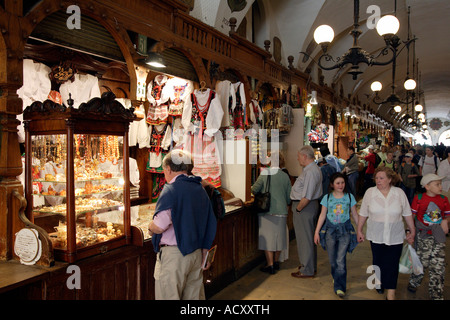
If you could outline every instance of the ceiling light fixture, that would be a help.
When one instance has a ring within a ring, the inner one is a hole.
[[[145,59],[145,63],[156,68],[165,68],[166,66],[163,58],[161,54],[156,52],[149,52],[147,58]]]
[[[416,87],[416,81],[409,76],[409,58],[410,52],[409,48],[411,43],[415,43],[416,38],[414,36],[411,40],[410,29],[410,7],[408,7],[408,38],[402,50],[406,47],[408,52],[407,55],[407,72],[406,79],[404,83],[404,87],[406,91],[406,99],[402,100],[396,93],[396,87],[395,83],[396,73],[396,65],[397,57],[401,50],[398,50],[401,40],[396,36],[392,37],[397,39],[391,43],[394,50],[394,55],[392,63],[392,76],[391,93],[386,99],[382,100],[379,95],[382,88],[382,84],[378,81],[373,82],[371,86],[371,90],[376,93],[372,101],[379,106],[378,110],[382,105],[386,104],[390,104],[395,112],[399,114],[402,110],[402,105],[407,105],[413,103],[415,94],[414,95],[414,90]],[[407,108],[406,106],[405,112],[407,112]],[[381,18],[379,22],[381,22]]]
[[[326,70],[331,70],[351,65],[348,73],[352,75],[353,80],[357,79],[358,75],[362,73],[359,67],[361,63],[370,66],[376,65],[381,66],[390,64],[395,58],[396,54],[396,48],[400,43],[399,38],[395,35],[399,29],[400,25],[398,19],[394,16],[390,15],[382,17],[377,24],[377,32],[384,38],[386,46],[380,52],[377,56],[371,55],[360,47],[358,43],[358,39],[362,32],[359,28],[359,0],[354,0],[354,19],[353,28],[350,33],[353,38],[353,46],[342,56],[335,59],[327,52],[330,44],[334,38],[334,31],[329,25],[322,25],[316,28],[314,35],[314,40],[321,45],[323,53],[316,62],[321,69]],[[390,50],[393,55],[387,62],[376,61],[379,57],[388,55]],[[306,56],[314,61],[310,55],[304,52],[299,52]],[[334,65],[325,65],[330,61],[334,62]]]

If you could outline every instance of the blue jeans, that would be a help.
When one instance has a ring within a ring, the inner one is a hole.
[[[402,183],[401,184],[401,188],[405,193],[408,199],[410,205],[411,205],[414,197],[415,192],[415,188],[411,188],[407,187]]]
[[[356,190],[356,184],[359,176],[359,172],[356,171],[348,175],[347,174],[348,187],[348,191],[353,194],[356,200],[357,195]]]
[[[346,290],[347,271],[346,266],[346,258],[347,252],[350,242],[350,234],[346,232],[342,233],[337,231],[337,228],[335,232],[331,233],[327,231],[326,238],[326,246],[328,254],[331,267],[331,272],[334,282],[334,291],[341,290],[345,292]]]

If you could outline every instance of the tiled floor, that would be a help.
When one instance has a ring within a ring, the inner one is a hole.
[[[292,240],[289,247],[289,259],[282,263],[280,269],[274,276],[261,272],[259,266],[212,297],[211,300],[337,300],[341,299],[334,294],[327,253],[322,248],[318,246],[318,268],[317,275],[311,279],[299,279],[291,277],[291,273],[296,271],[299,263],[296,247],[296,240]],[[379,294],[374,290],[368,290],[367,281],[372,274],[366,272],[372,260],[372,256],[369,241],[359,244],[352,254],[347,254],[347,294],[343,299],[350,300],[385,300],[385,294]],[[400,300],[428,300],[428,278],[426,269],[422,285],[414,295],[406,290],[409,275],[400,274],[395,297]],[[446,270],[444,298],[450,301],[450,270],[448,263],[450,256],[450,237],[447,237],[446,260]]]

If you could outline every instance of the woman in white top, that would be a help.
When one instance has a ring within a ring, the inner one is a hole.
[[[438,171],[437,172],[438,176],[445,177],[442,181],[442,194],[448,198],[449,200],[450,198],[450,146],[445,149],[444,157],[443,155],[443,160],[439,165]]]
[[[398,267],[405,237],[405,232],[402,217],[404,218],[409,229],[406,233],[406,239],[411,244],[413,243],[415,234],[415,227],[408,199],[402,189],[395,187],[398,177],[392,169],[384,166],[376,168],[374,175],[376,186],[368,189],[363,198],[359,214],[360,216],[358,223],[357,233],[358,241],[361,242],[366,239],[370,241],[373,259],[373,265],[379,267],[380,273],[381,286],[377,288],[377,292],[382,293],[387,289],[387,299],[391,300],[395,299],[395,292],[398,276]],[[367,226],[366,235],[363,234],[363,227],[367,219]]]

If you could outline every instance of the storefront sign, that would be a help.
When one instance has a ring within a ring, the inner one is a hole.
[[[14,245],[14,250],[15,254],[19,257],[22,264],[28,265],[32,265],[36,263],[40,259],[42,251],[41,241],[39,240],[37,231],[33,229],[28,228],[24,228],[16,233],[16,237]]]

